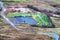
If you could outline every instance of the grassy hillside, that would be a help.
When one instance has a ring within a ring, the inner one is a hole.
[[[59,4],[60,2],[60,0],[47,0],[53,2],[54,2]]]
[[[0,0],[0,1],[7,2],[5,1],[10,2],[22,2],[31,1],[29,0]]]

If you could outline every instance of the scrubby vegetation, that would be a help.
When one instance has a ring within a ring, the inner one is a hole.
[[[6,2],[26,2],[31,0],[0,0],[0,1],[4,2],[8,1]]]

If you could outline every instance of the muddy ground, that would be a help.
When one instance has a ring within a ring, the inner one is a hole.
[[[16,29],[9,27],[5,27],[7,28],[2,28],[0,31],[0,40],[52,40],[53,38],[47,35],[40,35],[32,33],[25,32],[14,30]]]

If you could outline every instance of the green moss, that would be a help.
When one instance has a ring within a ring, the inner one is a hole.
[[[43,26],[43,25],[47,26],[51,26],[51,23],[48,19],[47,15],[46,15],[42,13],[11,13],[7,14],[8,17],[12,17],[21,16],[30,16],[39,23],[36,24],[39,26]]]
[[[19,16],[31,16],[31,14],[25,13],[11,13],[7,14],[8,17],[12,17]]]

